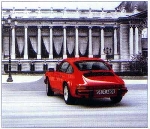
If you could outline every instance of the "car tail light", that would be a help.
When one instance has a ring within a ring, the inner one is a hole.
[[[76,90],[93,90],[94,87],[93,87],[82,85],[78,84],[80,85],[77,85]]]
[[[86,90],[87,88],[87,87],[82,85],[78,85],[77,88],[77,90]]]
[[[87,96],[88,97],[93,96],[93,91],[94,90],[90,89],[90,87],[83,85],[78,85],[76,89],[76,94],[82,96],[83,97]]]

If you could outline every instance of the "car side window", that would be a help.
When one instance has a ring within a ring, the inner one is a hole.
[[[58,70],[60,72],[69,73],[73,73],[73,67],[67,62],[63,62],[60,66]]]
[[[59,72],[66,72],[67,68],[68,68],[69,64],[68,62],[63,62],[60,67],[59,70]]]
[[[73,73],[73,69],[71,65],[70,64],[66,72],[67,73]]]

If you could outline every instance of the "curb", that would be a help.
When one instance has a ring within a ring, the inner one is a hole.
[[[148,84],[148,80],[125,80],[123,79],[126,85],[127,84]]]
[[[13,82],[7,82],[8,75],[2,75],[2,83],[23,83],[34,82],[39,80],[44,77],[42,75],[40,76],[29,76],[31,75],[27,76],[29,75],[24,76],[20,76],[14,75],[12,76]]]
[[[8,75],[2,75],[2,83],[23,83],[34,82],[39,80],[44,77],[44,75],[40,75],[34,76],[28,75],[22,76],[24,75],[20,76],[21,75],[17,76],[19,75],[14,75],[12,76],[13,82],[7,82]],[[133,80],[127,79],[123,79],[126,85],[127,84],[148,84],[148,80],[144,79],[145,80],[138,80],[134,79],[136,80],[131,79]]]

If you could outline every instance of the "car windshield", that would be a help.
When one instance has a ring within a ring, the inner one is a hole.
[[[75,64],[80,71],[93,70],[110,70],[110,68],[104,63],[106,62],[98,61],[79,61],[75,62]]]

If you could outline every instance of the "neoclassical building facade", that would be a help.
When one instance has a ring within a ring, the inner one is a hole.
[[[9,43],[10,41],[11,61],[12,62],[11,69],[13,71],[18,71],[18,64],[21,64],[21,70],[22,72],[31,70],[31,63],[35,64],[34,65],[34,71],[43,71],[44,69],[43,64],[47,64],[49,68],[50,67],[55,67],[55,63],[65,58],[70,57],[94,57],[101,58],[106,60],[106,54],[108,54],[112,64],[115,71],[120,71],[124,69],[124,65],[126,61],[130,60],[131,56],[135,55],[140,53],[147,54],[147,35],[144,34],[143,30],[147,30],[147,8],[145,11],[139,12],[136,6],[133,12],[126,12],[125,8],[118,10],[93,10],[90,8],[86,10],[79,9],[77,8],[73,10],[65,8],[63,9],[43,9],[39,7],[38,9],[14,9],[2,9],[2,20],[6,22],[2,26],[2,41],[1,45],[2,57],[2,70],[6,71],[8,62],[9,52]],[[12,20],[12,24],[7,24],[6,20],[10,14]],[[108,52],[106,51],[108,48]]]

